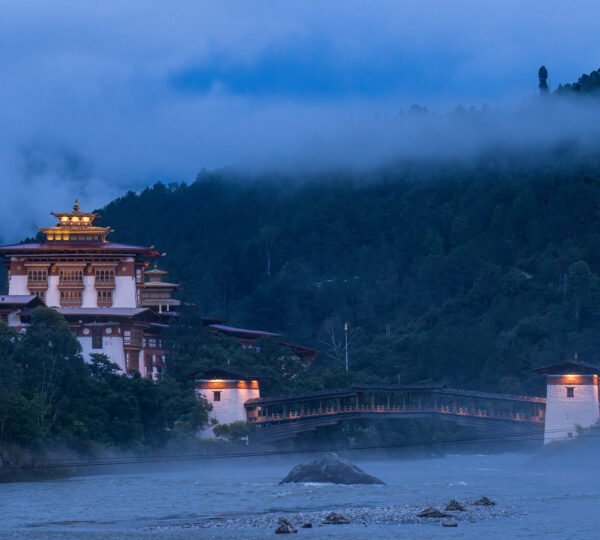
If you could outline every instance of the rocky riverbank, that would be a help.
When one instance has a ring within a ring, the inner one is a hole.
[[[326,524],[327,518],[332,512],[342,515],[353,525],[365,526],[378,525],[396,525],[420,523],[441,525],[450,521],[458,524],[466,522],[474,522],[509,517],[523,514],[516,509],[504,508],[498,505],[484,506],[474,503],[463,503],[465,511],[446,511],[447,502],[433,506],[449,516],[446,517],[432,518],[417,516],[429,505],[397,505],[370,507],[331,508],[321,511],[316,511],[281,513],[267,513],[258,515],[207,519],[192,523],[153,527],[148,530],[160,531],[171,531],[179,529],[220,529],[241,530],[249,528],[260,529],[274,533],[283,518],[296,528],[301,529],[304,525],[309,523],[314,527],[325,527],[344,526]]]

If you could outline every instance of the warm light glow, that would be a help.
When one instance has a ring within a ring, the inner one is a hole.
[[[88,222],[90,221],[90,218],[86,216],[85,215],[82,219],[82,221],[87,223]]]
[[[68,217],[67,216],[63,216],[60,218],[61,222],[66,222],[68,221]]]
[[[80,220],[78,216],[73,216],[71,219],[72,222],[79,222]]]
[[[205,379],[203,380],[197,380],[197,386],[198,388],[218,390],[227,389],[242,389],[247,390],[251,389],[256,390],[260,388],[257,380],[248,381],[244,380],[220,379]]]

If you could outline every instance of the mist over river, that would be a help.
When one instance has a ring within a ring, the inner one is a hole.
[[[108,473],[41,482],[26,482],[0,485],[2,511],[0,538],[49,539],[151,538],[156,539],[221,538],[256,539],[274,536],[274,527],[261,524],[286,516],[299,528],[299,515],[312,517],[313,529],[299,529],[296,538],[487,538],[597,538],[600,525],[600,468],[563,467],[555,463],[541,468],[532,454],[461,455],[424,459],[361,459],[349,453],[350,458],[367,472],[384,480],[387,485],[346,486],[322,484],[277,484],[294,464],[311,460],[315,456],[302,456],[276,461],[236,459],[130,468]],[[461,518],[457,528],[442,528],[440,520],[419,521],[412,518],[413,512],[431,505],[441,507],[452,498],[467,503],[483,495],[490,497],[498,503],[490,512]],[[321,525],[315,517],[326,511],[335,510],[380,515],[383,507],[404,508],[412,517],[401,523],[353,523],[349,525]]]

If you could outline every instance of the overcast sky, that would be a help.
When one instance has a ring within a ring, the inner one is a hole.
[[[0,240],[12,240],[34,231],[34,226],[49,223],[49,210],[62,210],[77,195],[86,208],[99,206],[128,189],[137,189],[157,180],[190,181],[201,168],[294,162],[303,164],[373,162],[403,143],[396,138],[385,139],[389,121],[415,102],[438,112],[450,111],[459,103],[505,108],[530,100],[537,93],[537,69],[541,63],[549,68],[551,85],[571,81],[600,66],[599,9],[597,1],[513,0],[424,0],[230,1],[172,0],[168,2],[128,1],[0,0],[0,188]],[[365,122],[377,121],[379,136],[366,136]]]

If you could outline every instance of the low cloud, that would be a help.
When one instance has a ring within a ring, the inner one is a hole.
[[[86,208],[98,207],[129,189],[139,189],[155,180],[190,181],[200,169],[233,165],[245,169],[277,168],[370,167],[400,157],[469,157],[497,145],[550,145],[566,139],[585,145],[597,137],[596,104],[533,105],[538,65],[548,63],[552,82],[575,80],[581,73],[595,68],[600,49],[596,37],[596,2],[582,1],[575,10],[559,1],[534,2],[461,0],[447,4],[431,0],[362,2],[357,0],[333,1],[319,7],[307,2],[177,1],[158,7],[136,0],[75,5],[64,0],[4,3],[0,23],[0,189],[0,241],[12,241],[35,233],[35,226],[48,223],[48,211],[68,208],[78,196]],[[450,114],[458,103],[490,106],[491,112]],[[426,115],[408,112],[412,103],[428,106],[434,113]]]

